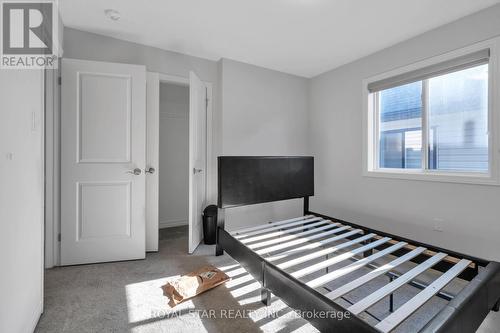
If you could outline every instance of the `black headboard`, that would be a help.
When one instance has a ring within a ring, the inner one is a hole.
[[[256,156],[219,156],[218,161],[218,208],[226,208],[268,202],[314,196],[314,157]]]

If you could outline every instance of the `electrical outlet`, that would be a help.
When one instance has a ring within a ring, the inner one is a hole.
[[[444,230],[443,225],[444,219],[440,218],[433,218],[433,224],[434,222],[433,231],[438,232],[443,232]]]
[[[32,122],[31,126],[32,131],[36,131],[37,129],[37,120],[36,113],[34,110],[32,113]]]
[[[433,227],[433,231],[439,232],[443,232],[445,230],[441,227],[443,226],[436,225]]]

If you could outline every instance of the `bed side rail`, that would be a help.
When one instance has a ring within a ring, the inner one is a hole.
[[[243,267],[247,272],[253,276],[253,278],[262,284],[263,278],[263,259],[253,251],[248,248],[232,236],[225,230],[221,227],[217,227],[217,246],[219,246],[225,251]]]
[[[454,333],[475,332],[488,314],[492,310],[498,311],[500,296],[500,263],[496,262],[490,262],[477,276],[468,283],[466,287],[435,316],[420,332],[423,333]]]

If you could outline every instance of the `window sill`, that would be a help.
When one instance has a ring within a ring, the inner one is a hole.
[[[363,172],[363,176],[368,177],[394,179],[440,182],[469,184],[482,185],[500,185],[499,179],[489,174],[469,173],[460,173],[456,172],[450,173],[445,172],[423,171],[415,170],[379,169],[377,170],[366,170]]]

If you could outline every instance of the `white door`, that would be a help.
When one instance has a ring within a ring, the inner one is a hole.
[[[146,74],[144,66],[66,59],[62,60],[61,128],[61,264],[66,265],[136,259],[145,258],[145,186],[146,94]]]
[[[193,253],[196,248],[203,239],[202,218],[202,212],[206,203],[206,133],[207,111],[207,89],[204,83],[192,72],[190,72],[190,88],[189,125],[189,253]]]

